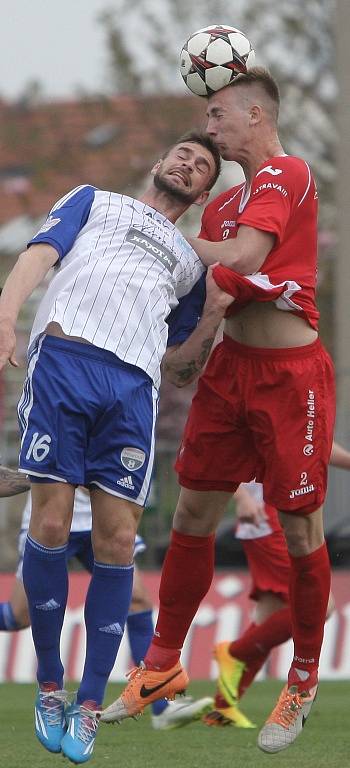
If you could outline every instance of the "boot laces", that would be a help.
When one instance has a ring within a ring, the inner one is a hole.
[[[88,743],[95,737],[99,722],[100,715],[100,711],[93,711],[81,705],[79,709],[80,717],[79,722],[78,733],[78,737],[83,743]]]
[[[43,708],[43,712],[46,722],[49,727],[54,727],[59,726],[62,722],[63,710],[64,706],[68,701],[68,693],[64,690],[59,690],[55,691],[39,691],[40,700],[40,704]]]
[[[297,692],[293,692],[287,689],[288,690],[283,691],[273,711],[268,719],[267,723],[277,723],[284,727],[289,727],[295,722],[302,708],[302,702],[300,694]]]

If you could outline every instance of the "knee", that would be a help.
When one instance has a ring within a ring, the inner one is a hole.
[[[31,525],[29,533],[35,540],[47,547],[57,547],[65,545],[68,539],[69,531],[64,521],[50,515],[43,514],[41,518],[37,523],[34,530]]]
[[[207,515],[201,504],[197,500],[185,498],[181,493],[180,495],[173,521],[174,528],[180,533],[196,536],[208,536],[214,532],[216,527],[211,520],[211,516]]]
[[[320,509],[307,515],[296,515],[289,513],[280,513],[280,517],[287,543],[289,554],[296,557],[301,557],[309,555],[323,545],[324,541],[324,536],[322,516],[322,510]]]
[[[101,562],[118,565],[129,565],[133,561],[135,537],[135,531],[133,528],[120,530],[117,527],[113,532],[109,532],[109,535],[105,536],[101,533],[93,535],[93,546],[95,559]]]

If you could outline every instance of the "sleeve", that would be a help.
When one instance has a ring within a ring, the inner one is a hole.
[[[47,243],[55,248],[59,255],[60,262],[71,249],[79,232],[85,225],[89,217],[94,198],[96,188],[89,185],[84,185],[74,189],[62,198],[54,205],[39,232],[28,242],[27,247],[33,244],[42,243]]]
[[[168,347],[173,346],[184,342],[191,334],[197,326],[201,316],[206,297],[206,282],[205,284],[206,273],[204,273],[188,294],[180,298],[178,306],[169,314],[167,321],[169,329],[168,336]]]
[[[265,166],[258,172],[253,180],[250,199],[238,220],[238,225],[242,224],[273,233],[277,238],[278,242],[282,241],[298,192],[308,183],[307,164],[296,162],[295,158],[285,157],[276,157],[273,163]]]

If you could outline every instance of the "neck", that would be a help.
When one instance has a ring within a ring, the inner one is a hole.
[[[260,167],[270,158],[281,156],[285,154],[284,150],[277,137],[266,143],[261,146],[254,147],[254,150],[250,153],[248,149],[246,157],[242,159],[241,164],[247,183],[251,184],[252,180]]]
[[[149,187],[139,199],[142,202],[152,207],[167,218],[174,224],[178,219],[188,208],[188,204],[182,203],[178,201],[165,192],[160,191],[153,187]]]

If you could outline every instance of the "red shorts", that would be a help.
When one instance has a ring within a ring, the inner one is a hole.
[[[240,482],[248,482],[254,479],[263,484],[265,502],[283,511],[305,514],[312,512],[322,505],[326,491],[328,466],[333,437],[335,410],[335,393],[333,363],[319,340],[307,346],[287,349],[263,349],[244,346],[225,336],[223,342],[214,349],[203,376],[199,379],[197,392],[193,400],[176,463],[180,485],[199,491],[216,490],[234,492]]]
[[[269,535],[260,538],[244,540],[241,541],[248,563],[249,570],[252,580],[252,585],[250,593],[250,597],[257,601],[262,594],[268,592],[272,593],[276,595],[286,602],[289,600],[289,585],[290,561],[286,543],[283,531],[280,529],[275,531]]]

